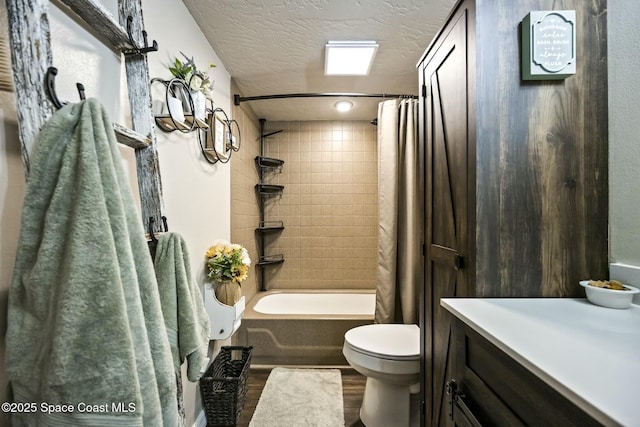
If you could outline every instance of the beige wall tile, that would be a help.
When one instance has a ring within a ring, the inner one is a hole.
[[[241,148],[238,152],[234,152],[229,164],[221,167],[231,167],[231,241],[242,245],[248,250],[252,263],[247,280],[242,283],[242,291],[248,301],[258,291],[259,287],[256,263],[258,259],[258,254],[255,235],[255,230],[259,222],[259,210],[256,200],[255,185],[259,179],[254,158],[260,154],[259,137],[259,122],[248,105],[245,103],[240,106],[234,106],[232,110],[232,118],[237,121],[241,132]],[[232,88],[235,94],[239,92],[237,88]]]
[[[265,148],[265,155],[282,159],[285,163],[282,172],[265,175],[265,182],[286,186],[282,196],[268,199],[265,203],[265,220],[283,220],[286,229],[279,234],[265,236],[265,254],[283,254],[286,262],[276,267],[266,267],[263,272],[268,289],[290,289],[323,288],[330,289],[375,288],[377,245],[377,189],[376,128],[366,122],[316,121],[312,122],[267,122],[265,132],[284,130],[268,138]],[[258,122],[250,108],[234,107],[233,116],[239,123],[242,133],[242,148],[231,160],[232,174],[232,241],[246,246],[254,263],[258,260],[256,236],[254,231],[259,221],[259,209],[254,187],[259,178],[253,159],[260,153],[260,138]],[[254,266],[248,279],[243,285],[243,293],[249,298],[258,291],[261,271]]]
[[[376,136],[375,127],[365,122],[318,121],[314,122],[267,122],[266,131],[285,130],[269,138],[265,154],[286,160],[282,172],[270,178],[270,182],[286,186],[283,195],[268,202],[265,211],[265,219],[285,221],[285,231],[267,242],[266,249],[267,254],[283,253],[286,263],[265,272],[269,289],[319,288],[336,289],[359,288],[375,288],[377,241],[377,208],[370,203],[372,198],[377,199],[377,185]]]

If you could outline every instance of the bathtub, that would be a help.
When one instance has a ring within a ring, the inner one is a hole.
[[[340,290],[324,291],[302,290],[272,290],[256,294],[247,305],[238,334],[238,345],[253,345],[252,358],[252,365],[348,365],[342,354],[344,333],[354,327],[373,323],[375,306],[375,290],[356,290],[346,291]]]

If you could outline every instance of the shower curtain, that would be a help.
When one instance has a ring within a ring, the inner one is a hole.
[[[424,183],[423,150],[418,141],[417,120],[418,114],[417,101],[412,99],[396,99],[380,102],[378,110],[378,184],[379,204],[377,291],[375,319],[375,323],[418,323],[419,296],[423,281],[423,259],[422,252],[424,212],[423,205]]]

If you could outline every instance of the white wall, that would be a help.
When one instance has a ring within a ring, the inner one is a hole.
[[[637,30],[637,18],[640,14],[640,1],[631,1],[609,0],[608,10],[609,132],[610,240],[610,261],[640,266],[640,180],[640,88],[638,84],[638,74],[640,70],[640,34]]]
[[[213,241],[221,238],[230,240],[230,163],[211,165],[203,159],[195,133],[165,132],[157,130],[158,148],[166,213],[170,230],[180,233],[187,242],[193,271],[200,281],[203,277],[204,254]],[[150,39],[156,39],[160,51],[148,55],[150,77],[172,78],[167,66],[182,52],[194,59],[199,69],[206,69],[211,62],[217,65],[209,74],[215,82],[213,101],[215,107],[220,107],[231,114],[230,76],[182,2],[171,0],[143,1],[144,22]],[[191,426],[200,413],[202,406],[197,383],[189,383],[183,380],[186,418],[187,426]],[[163,85],[154,83],[152,90],[153,100],[164,98]],[[187,376],[183,369],[183,379]]]
[[[216,238],[230,238],[230,164],[211,165],[203,159],[195,134],[167,133],[157,130],[159,155],[163,189],[163,197],[170,230],[180,233],[187,242],[194,274],[199,279],[203,278],[204,252]],[[87,97],[96,97],[104,105],[112,120],[129,127],[130,121],[124,69],[119,53],[113,52],[79,26],[50,2],[51,37],[54,65],[60,70],[55,82],[59,99],[74,102],[78,100],[75,82],[84,83]],[[218,66],[210,73],[215,81],[214,104],[230,114],[230,76],[204,37],[183,3],[172,0],[145,0],[143,4],[145,26],[151,40],[155,39],[159,45],[159,52],[148,54],[150,77],[171,78],[167,65],[181,52],[194,57],[199,67],[206,68],[211,61]],[[25,184],[17,132],[14,94],[0,92],[0,331],[3,337],[6,331],[6,302],[14,260]],[[186,425],[191,426],[202,410],[197,383],[188,383],[184,374]],[[134,151],[127,147],[121,147],[122,160],[137,198],[137,190]],[[4,338],[0,343],[0,401],[6,401],[6,374],[4,370]],[[1,34],[7,35],[6,11],[3,1],[0,7]],[[117,0],[98,0],[113,14],[117,17]],[[157,96],[161,91],[162,85],[154,85],[153,90]],[[0,426],[7,423],[0,413]]]
[[[214,239],[230,237],[230,164],[211,165],[203,159],[195,133],[166,132],[156,129],[165,208],[170,230],[180,233],[188,243],[195,272],[202,270],[200,260]],[[84,31],[61,11],[52,6],[50,15],[54,63],[59,69],[56,85],[59,97],[64,100],[76,101],[75,81],[83,82],[87,96],[98,98],[105,107],[113,120],[130,126],[125,73],[118,54],[114,53]],[[199,68],[205,69],[211,61],[218,66],[209,73],[215,81],[214,105],[231,113],[230,76],[184,5],[174,0],[143,1],[144,24],[150,39],[158,41],[159,51],[147,55],[151,78],[158,77],[168,79],[172,77],[167,67],[180,52],[194,58]],[[132,188],[137,191],[133,150],[123,147],[121,151],[131,177]],[[152,86],[153,101],[164,100],[164,86],[158,83]],[[116,13],[116,1],[102,0],[106,7]]]
[[[169,133],[158,131],[159,156],[166,210],[170,229],[181,233],[188,243],[192,259],[198,259],[198,268],[203,264],[205,251],[216,238],[230,239],[230,164],[211,165],[204,160],[195,134]],[[229,115],[231,105],[230,76],[182,2],[171,0],[143,1],[145,26],[150,37],[159,43],[159,52],[148,55],[151,77],[172,78],[166,66],[177,56],[181,59],[180,51],[193,58],[200,69],[205,69],[212,62],[218,65],[209,72],[215,82],[214,95],[214,106],[223,108]],[[154,95],[163,90],[162,84],[155,84],[152,88]]]

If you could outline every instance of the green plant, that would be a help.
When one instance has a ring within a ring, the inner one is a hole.
[[[214,82],[211,79],[207,71],[198,70],[193,57],[189,58],[182,52],[180,52],[184,59],[183,61],[176,57],[172,65],[168,67],[168,68],[172,75],[185,81],[191,91],[199,91],[203,93],[207,99],[212,100]],[[209,64],[209,70],[217,66],[212,63]]]

